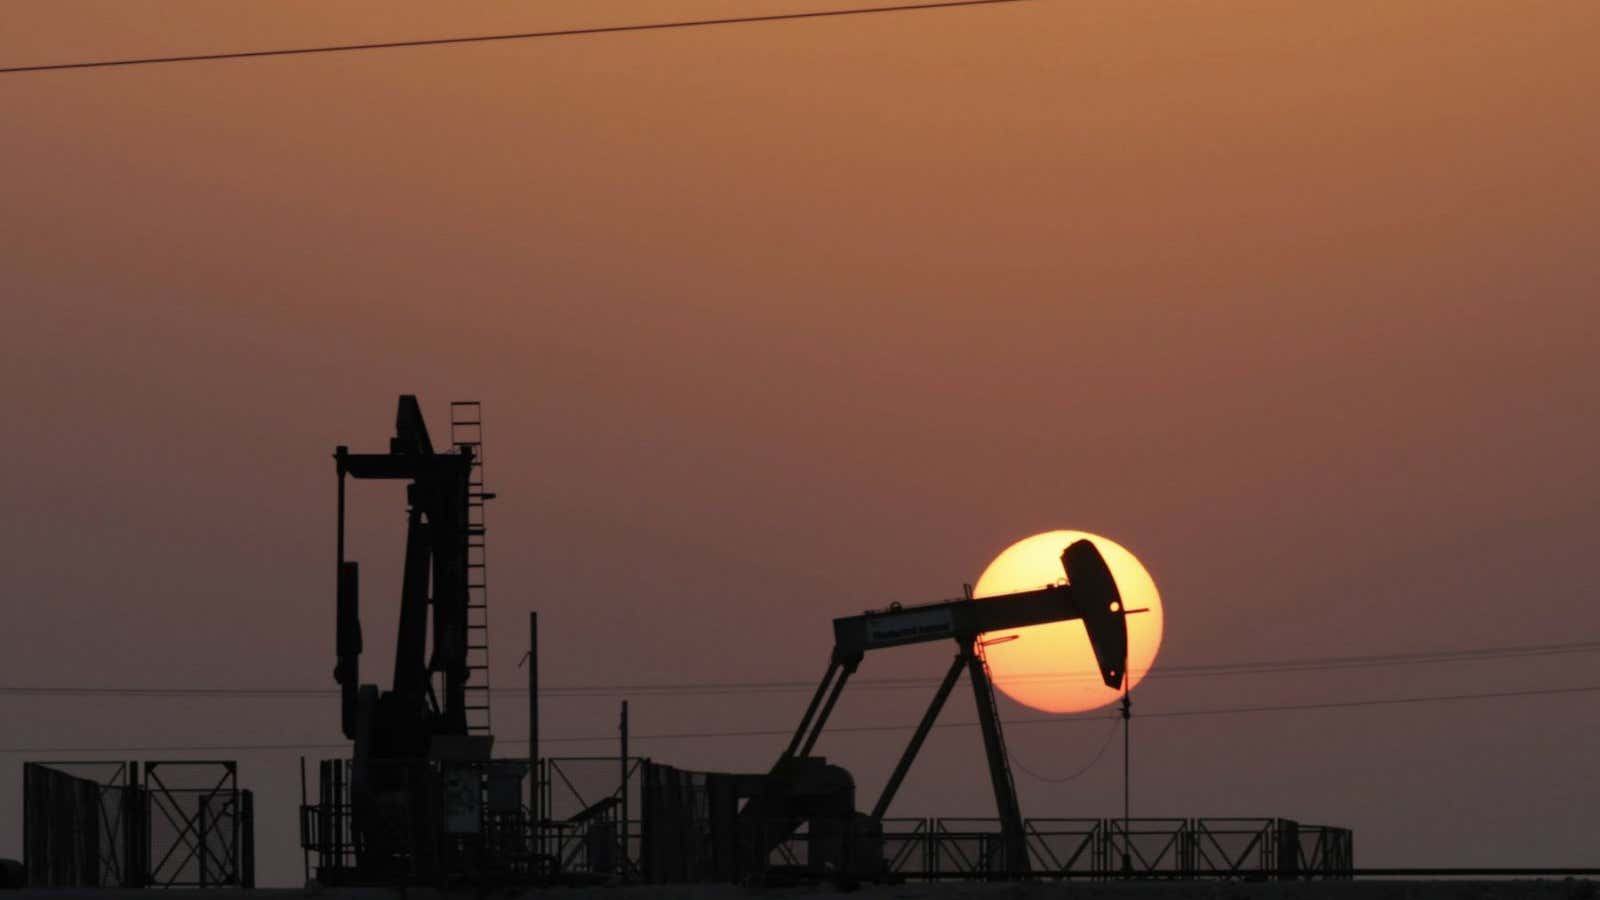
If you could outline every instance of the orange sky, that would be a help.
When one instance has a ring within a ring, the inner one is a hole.
[[[1600,17],[1589,2],[1235,3],[1039,1],[984,9],[456,48],[0,77],[0,400],[11,424],[0,499],[9,613],[0,682],[331,686],[332,446],[383,447],[396,393],[417,392],[437,420],[453,397],[482,398],[488,420],[497,683],[516,683],[525,610],[545,617],[547,682],[572,684],[820,677],[832,615],[953,595],[1015,537],[1057,526],[1107,533],[1141,556],[1161,586],[1168,617],[1162,661],[1186,664],[1588,639],[1595,633],[1595,315]],[[1136,737],[1136,813],[1277,815],[1356,826],[1364,864],[1570,864],[1592,849],[1577,816],[1593,801],[1593,699],[1553,698],[1350,713],[1151,721]],[[523,4],[19,2],[0,27],[0,64],[534,29],[804,7],[760,1]],[[334,704],[228,708],[0,698],[15,746],[335,738]],[[1587,683],[1592,656],[1250,680],[1150,681],[1139,703],[1153,710]],[[384,672],[398,562],[399,493],[360,491],[354,553],[367,564],[369,672]],[[975,733],[938,733],[901,796],[907,814],[988,814]],[[637,700],[635,732],[791,726],[804,701]],[[1121,807],[1114,765],[1064,787],[1019,781],[1028,814],[1100,815]],[[1093,725],[1014,730],[1016,758],[1045,773],[1075,769],[1099,744]],[[778,741],[646,747],[683,767],[765,767]],[[546,734],[609,734],[615,707],[563,699],[546,708]],[[899,746],[841,738],[825,747],[874,792]],[[912,721],[927,698],[915,693],[846,698],[851,721]],[[294,881],[288,809],[263,835],[263,880]],[[293,755],[244,756],[247,783],[289,792]],[[939,674],[944,650],[868,664],[877,674]],[[496,715],[504,734],[523,730],[515,700]],[[15,808],[15,779],[0,778],[0,808]],[[0,815],[0,856],[18,840]]]

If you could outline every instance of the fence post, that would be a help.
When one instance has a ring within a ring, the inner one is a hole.
[[[618,832],[619,836],[620,859],[618,869],[619,875],[625,880],[629,879],[628,819],[630,814],[629,803],[629,708],[628,700],[622,700],[620,722],[620,819]]]
[[[37,869],[41,862],[40,855],[34,844],[33,826],[37,815],[36,807],[37,803],[35,778],[31,777],[35,764],[24,762],[23,767],[23,848],[22,857],[25,869],[24,886],[29,887],[38,886]]]
[[[209,827],[208,818],[208,797],[202,795],[198,801],[197,824],[197,837],[199,874],[198,873],[199,886],[203,889],[208,887],[208,870],[207,863],[208,831]]]
[[[240,873],[240,887],[247,889],[255,889],[254,852],[253,792],[247,790],[241,792],[242,806],[242,820],[240,829],[242,845],[236,842],[235,851],[238,856],[236,864]]]
[[[1298,822],[1280,818],[1277,822],[1276,847],[1278,880],[1296,880],[1299,875],[1300,863]]]

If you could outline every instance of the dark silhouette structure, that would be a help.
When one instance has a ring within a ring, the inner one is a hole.
[[[385,759],[428,757],[436,738],[446,741],[468,735],[466,689],[470,673],[467,666],[468,526],[469,481],[474,459],[470,447],[454,453],[435,453],[415,396],[401,396],[388,454],[354,454],[342,445],[334,452],[339,480],[336,680],[340,685],[344,736],[356,742],[356,758]],[[358,683],[362,636],[359,617],[359,564],[345,559],[345,477],[407,480],[408,525],[392,688],[380,693],[376,686]],[[428,611],[432,607],[432,654],[427,657]],[[433,676],[437,674],[442,684],[436,693]]]
[[[1030,869],[1024,828],[981,641],[983,634],[1058,621],[1083,620],[1105,684],[1115,690],[1123,684],[1127,652],[1126,614],[1111,573],[1093,543],[1081,540],[1064,549],[1062,561],[1069,584],[978,600],[970,598],[910,607],[891,607],[833,620],[835,643],[827,669],[786,749],[767,774],[682,773],[664,768],[647,769],[643,859],[675,868],[661,847],[679,845],[685,830],[705,831],[716,851],[706,856],[698,876],[712,880],[735,880],[768,871],[772,853],[804,829],[806,848],[804,869],[812,874],[874,879],[885,874],[883,820],[892,800],[963,671],[970,676],[1001,828],[992,869],[1020,875]],[[869,651],[953,639],[958,651],[877,802],[868,814],[856,811],[854,780],[847,771],[811,754],[848,680]],[[709,822],[695,818],[693,801],[684,801],[686,785],[702,784],[710,809]]]
[[[1050,622],[1082,620],[1105,686],[1118,690],[1126,683],[1128,614],[1111,572],[1093,543],[1080,540],[1061,550],[1066,584],[994,597],[885,608],[835,619],[829,664],[787,746],[767,772],[692,772],[630,756],[624,700],[618,756],[559,760],[538,757],[537,621],[529,617],[530,759],[492,760],[488,708],[484,536],[481,419],[477,403],[452,403],[451,448],[436,451],[414,396],[401,396],[388,453],[356,453],[338,446],[337,667],[344,734],[353,742],[351,757],[321,763],[318,803],[302,805],[301,843],[324,883],[361,884],[544,883],[618,878],[654,882],[741,882],[753,879],[893,880],[907,878],[1104,877],[1114,870],[1189,877],[1261,875],[1337,877],[1350,869],[1350,833],[1286,820],[1026,820],[1022,817],[984,651],[985,635]],[[858,810],[854,777],[813,752],[847,683],[870,652],[949,639],[957,652],[872,809]],[[345,556],[345,478],[405,481],[408,521],[392,682],[387,690],[361,682],[360,568]],[[963,672],[971,683],[997,812],[996,819],[888,819],[894,798]],[[523,806],[524,776],[537,772],[532,803]],[[598,771],[611,787],[597,796],[589,787]]]
[[[494,814],[519,818],[522,766],[492,763],[489,721],[483,506],[494,495],[484,492],[477,452],[482,444],[478,403],[452,403],[452,449],[436,452],[415,396],[401,395],[388,453],[353,453],[341,444],[334,454],[338,478],[336,680],[340,686],[342,731],[354,743],[350,761],[324,762],[318,817],[302,823],[305,843],[322,854],[319,876],[330,881],[377,883],[436,880],[478,873],[486,862],[484,797],[493,781]],[[345,558],[345,478],[405,480],[408,520],[392,683],[388,691],[360,681],[361,630],[358,564]]]
[[[254,813],[252,792],[238,787],[238,765],[232,761],[25,762],[23,826],[27,886],[38,888],[98,887],[139,888],[254,888]]]

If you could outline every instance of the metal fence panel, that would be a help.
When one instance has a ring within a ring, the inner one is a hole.
[[[250,792],[238,790],[236,765],[232,762],[146,763],[142,771],[138,762],[114,763],[29,763],[24,766],[24,838],[29,883],[33,886],[167,887],[172,886],[251,886],[253,882],[253,821]]]

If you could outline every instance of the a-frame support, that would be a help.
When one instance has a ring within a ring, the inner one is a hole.
[[[871,813],[872,817],[881,821],[942,708],[966,664],[965,654],[957,654],[934,697],[891,775]]]
[[[881,822],[964,667],[968,671],[973,688],[1001,830],[1001,853],[984,861],[993,873],[1019,877],[1030,870],[1025,831],[1007,756],[993,688],[982,652],[981,636],[1052,622],[1082,620],[1104,685],[1114,691],[1123,688],[1127,656],[1126,614],[1114,578],[1092,541],[1078,540],[1064,548],[1061,559],[1067,583],[976,600],[969,589],[964,599],[909,607],[899,604],[833,620],[835,643],[827,671],[810,700],[800,724],[772,771],[776,776],[790,769],[796,760],[809,757],[845,685],[868,651],[948,639],[956,641],[958,653],[870,814]],[[789,810],[784,792],[777,791],[774,810],[763,816],[796,822],[806,817],[798,807]],[[740,819],[759,820],[748,805]]]
[[[791,741],[780,760],[808,756],[818,740],[850,676],[857,667],[859,660],[842,660],[836,654],[830,658],[829,667],[810,701],[804,716]]]
[[[987,664],[976,650],[977,641],[962,648],[973,688],[1002,835],[1004,868],[1008,876],[1024,874],[1029,868],[1021,813],[1007,756],[992,684],[988,676]]]
[[[967,669],[972,684],[1001,831],[1003,865],[1008,874],[1022,873],[1029,869],[1021,814],[1010,770],[991,682],[984,659],[977,651],[976,641],[960,642],[960,648],[871,812],[873,818],[882,820],[963,670]]]

